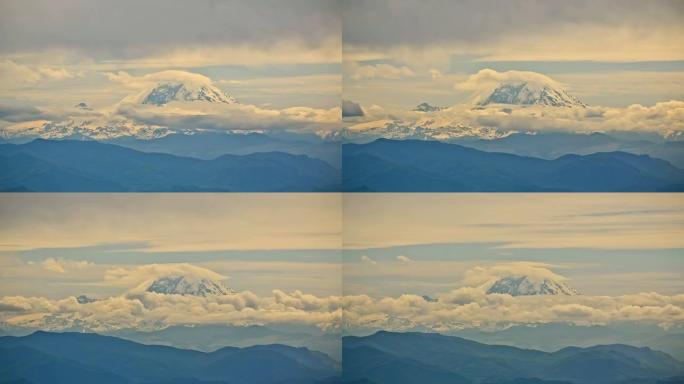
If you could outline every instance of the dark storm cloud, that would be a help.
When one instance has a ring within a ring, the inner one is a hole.
[[[56,116],[42,111],[32,106],[21,106],[4,104],[0,104],[0,120],[11,122],[20,122],[38,120],[47,120],[54,119]]]
[[[348,0],[343,2],[343,43],[351,45],[377,47],[403,45],[416,46],[457,42],[488,42],[504,36],[547,33],[552,34],[557,27],[566,26],[581,28],[586,25],[625,26],[646,31],[652,28],[679,25],[684,13],[684,2],[675,0],[608,0],[602,1],[580,0],[576,1],[554,0],[522,0],[518,1],[480,0]]]
[[[44,0],[9,0],[0,3],[0,53],[31,52],[56,48],[80,50],[92,56],[119,58],[134,57],[181,46],[204,45],[253,45],[266,47],[282,41],[294,41],[316,48],[323,40],[339,36],[341,26],[338,0],[263,0],[259,1],[233,0],[166,1],[160,0],[143,1],[67,0],[62,1]]]

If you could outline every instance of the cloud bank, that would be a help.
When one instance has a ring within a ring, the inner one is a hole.
[[[71,1],[59,4],[47,0],[5,1],[0,19],[0,34],[13,37],[0,41],[0,55],[25,57],[38,52],[46,52],[56,56],[56,52],[71,52],[81,64],[92,60],[122,64],[129,62],[135,65],[165,67],[170,62],[177,66],[218,65],[260,65],[266,63],[296,63],[329,62],[339,58],[339,36],[341,28],[338,2],[331,0],[314,1],[308,0],[296,0],[285,3],[275,0],[268,0],[257,3],[235,0],[218,2],[203,0],[189,4],[176,4],[156,0],[143,2],[123,1],[115,4],[105,1]]]
[[[360,120],[356,119],[347,127],[351,135],[390,135],[392,131],[407,131],[424,130],[437,139],[445,139],[472,136],[491,138],[501,137],[518,132],[538,132],[553,131],[584,133],[597,132],[626,131],[655,133],[666,138],[678,138],[684,136],[684,101],[674,100],[659,102],[651,106],[636,104],[623,108],[596,106],[580,108],[548,107],[544,105],[503,105],[477,106],[478,101],[489,95],[496,87],[505,84],[526,84],[533,89],[540,89],[546,86],[555,87],[564,92],[564,85],[544,74],[526,71],[514,71],[500,72],[490,69],[484,69],[455,84],[455,89],[472,91],[472,96],[469,101],[438,111],[427,114],[413,111],[379,107],[367,108],[366,116]]]
[[[161,84],[182,84],[192,88],[208,87],[220,89],[209,77],[191,72],[175,70],[167,70],[139,76],[135,76],[123,71],[106,73],[109,80],[121,84],[131,90],[131,94],[114,105],[97,110],[86,110],[75,108],[56,110],[43,109],[31,106],[0,105],[0,132],[5,136],[38,136],[46,138],[55,138],[78,134],[98,139],[105,139],[120,136],[156,137],[175,132],[188,132],[201,130],[224,131],[253,131],[286,130],[312,132],[329,132],[339,128],[341,108],[337,107],[328,109],[320,109],[301,106],[295,106],[278,109],[263,108],[255,105],[237,103],[233,104],[200,102],[172,101],[163,106],[143,104],[146,95]]]
[[[413,294],[403,294],[397,297],[372,297],[368,295],[318,296],[296,290],[289,292],[273,288],[271,295],[257,295],[247,290],[231,294],[204,297],[152,293],[145,290],[153,278],[172,275],[182,275],[218,279],[224,277],[210,270],[187,264],[153,264],[130,268],[119,268],[106,271],[105,283],[123,286],[125,293],[81,304],[74,297],[52,300],[42,297],[5,296],[0,298],[0,326],[5,327],[19,327],[55,330],[84,329],[96,332],[130,328],[145,330],[157,329],[172,325],[211,324],[252,325],[287,323],[314,325],[324,330],[361,330],[365,329],[412,330],[418,329],[442,332],[467,328],[499,329],[518,324],[538,324],[556,322],[590,325],[626,321],[656,323],[662,326],[682,325],[684,321],[684,295],[666,295],[650,292],[616,296],[560,295],[512,296],[505,294],[487,294],[487,282],[496,277],[524,275],[532,279],[565,279],[540,263],[511,263],[485,267],[476,267],[467,272],[464,285],[431,298]],[[362,262],[374,264],[371,258],[361,258]]]

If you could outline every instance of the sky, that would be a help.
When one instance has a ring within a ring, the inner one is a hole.
[[[196,105],[176,109],[176,115],[222,116],[223,120],[216,125],[220,129],[234,128],[247,121],[264,126],[273,125],[273,115],[284,114],[279,120],[279,126],[294,129],[320,119],[306,116],[328,114],[326,123],[339,120],[339,103],[341,88],[341,24],[338,1],[334,0],[308,0],[247,2],[238,0],[221,1],[203,0],[197,2],[172,4],[165,1],[123,1],[119,2],[71,0],[57,3],[45,0],[11,1],[0,4],[0,79],[0,130],[14,132],[51,122],[86,121],[114,125],[123,118],[129,119],[128,124],[162,125],[162,113],[157,109],[142,110],[135,117],[120,105],[126,97],[140,93],[161,82],[184,81],[190,76],[204,76],[203,82],[217,87],[237,99],[240,105],[230,108],[205,110]],[[74,109],[78,103],[86,103],[89,109]],[[299,119],[290,119],[294,113],[304,116]],[[145,123],[140,116],[144,111],[148,115]]]
[[[403,126],[416,127],[431,123],[432,127],[464,126],[478,128],[512,129],[518,131],[548,130],[604,132],[618,130],[655,132],[667,136],[683,130],[684,70],[684,25],[681,21],[684,7],[681,1],[580,1],[576,2],[527,0],[511,3],[489,0],[482,1],[412,0],[350,0],[342,4],[343,26],[343,98],[361,104],[365,117],[345,119],[353,131],[383,126],[388,121],[397,121]],[[471,108],[479,95],[492,92],[494,84],[535,82],[544,75],[542,84],[561,89],[589,106],[583,110],[519,108],[512,113],[494,108]],[[421,102],[450,109],[427,116],[410,111]]]
[[[18,326],[48,329],[65,329],[81,321],[92,331],[126,328],[151,329],[176,324],[245,324],[296,323],[331,329],[338,325],[341,288],[341,196],[334,194],[3,194],[0,198],[0,216],[4,217],[0,230],[0,320],[3,328]],[[223,284],[236,293],[231,295],[207,297],[167,295],[145,292],[154,280],[172,276],[183,276],[193,279],[206,278]],[[76,303],[75,297],[84,295],[99,300],[86,306]]]
[[[200,126],[210,129],[274,129],[326,133],[339,128],[341,97],[360,104],[367,116],[350,122],[396,120],[414,122],[422,117],[409,111],[421,101],[453,109],[438,116],[444,124],[508,129],[516,128],[592,131],[629,130],[655,132],[668,137],[684,132],[684,28],[681,19],[684,6],[677,0],[577,2],[527,0],[503,5],[498,1],[394,0],[308,0],[247,2],[239,0],[171,4],[165,1],[119,2],[73,0],[56,3],[45,0],[3,1],[0,19],[0,133],[35,132],[49,122],[57,125],[116,126],[137,134],[149,127],[191,125],[185,117],[202,116]],[[513,119],[494,110],[474,111],[462,107],[491,84],[479,80],[492,70],[500,78],[530,79],[529,74],[541,74],[591,107],[582,113],[562,111],[525,111]],[[226,106],[175,105],[172,111],[121,102],[159,82],[182,81],[190,76],[203,76],[202,83],[215,86],[236,98],[240,105]],[[90,109],[74,109],[82,101]]]
[[[466,285],[465,277],[473,268],[512,265],[518,262],[537,263],[567,279],[572,287],[586,295],[618,295],[651,292],[672,295],[684,293],[682,281],[684,242],[681,236],[684,230],[683,197],[676,194],[348,194],[344,196],[344,294],[367,294],[374,297],[397,296],[404,294],[436,295]]]
[[[684,8],[679,1],[604,1],[599,3],[588,1],[573,2],[529,0],[507,4],[496,1],[376,1],[352,0],[343,3],[343,32],[345,79],[344,96],[364,104],[373,103],[413,106],[424,100],[436,105],[452,105],[467,98],[468,93],[455,91],[453,85],[482,69],[489,68],[501,72],[511,70],[540,72],[566,84],[571,92],[589,104],[622,107],[637,103],[648,105],[671,99],[683,99],[684,46],[681,19]]]
[[[603,324],[626,321],[681,327],[684,314],[683,256],[684,252],[684,214],[681,194],[404,194],[344,194],[344,278],[343,289],[347,304],[343,320],[349,329],[429,330],[443,332],[465,328],[504,328],[509,325],[554,322],[570,322],[579,325]],[[576,296],[551,295],[515,297],[485,293],[500,278],[522,276],[538,281],[545,279],[562,282],[580,293]]]
[[[326,329],[423,329],[445,331],[466,327],[498,327],[510,323],[574,322],[580,325],[633,321],[672,327],[684,322],[683,256],[684,250],[682,195],[673,194],[185,194],[3,194],[0,199],[3,221],[0,227],[0,321],[4,326],[61,329],[84,323],[96,331],[112,328],[153,329],[162,325],[207,323],[250,324],[304,324]],[[581,293],[577,296],[512,297],[485,292],[499,278],[521,276],[562,282]],[[235,294],[209,298],[157,294],[144,291],[157,278],[180,275],[221,281]],[[98,299],[95,303],[77,304],[79,294]]]

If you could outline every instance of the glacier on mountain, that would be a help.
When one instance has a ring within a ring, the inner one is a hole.
[[[206,278],[192,278],[185,276],[166,276],[153,281],[146,291],[161,294],[173,294],[205,297],[212,296],[228,295],[235,292],[226,287],[220,282],[211,280]]]

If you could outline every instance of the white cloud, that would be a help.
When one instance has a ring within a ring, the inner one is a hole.
[[[472,268],[465,272],[464,283],[469,286],[484,286],[503,277],[526,277],[532,281],[540,281],[546,279],[556,281],[564,281],[568,279],[550,270],[551,265],[542,263],[532,262],[510,262],[512,263],[499,264],[485,267],[479,266]]]
[[[400,255],[396,257],[397,260],[403,263],[410,263],[414,261],[410,258],[404,255]]]
[[[105,74],[109,80],[116,82],[133,89],[141,89],[155,86],[160,83],[167,82],[180,82],[188,84],[191,86],[209,86],[213,83],[210,78],[201,74],[178,70],[167,70],[156,72],[138,76],[134,76],[124,71],[108,72]]]
[[[85,304],[79,304],[74,296],[53,301],[43,297],[5,296],[0,298],[0,322],[10,326],[56,330],[67,329],[77,324],[91,331],[133,328],[144,330],[158,329],[173,325],[213,324],[254,325],[285,323],[292,323],[314,325],[322,329],[338,329],[341,316],[341,298],[337,296],[319,297],[296,291],[288,293],[275,289],[271,296],[259,296],[249,291],[244,291],[233,294],[207,297],[159,294],[142,291],[104,298]]]
[[[456,83],[454,88],[472,91],[472,96],[468,101],[427,115],[405,110],[379,108],[374,111],[369,109],[366,117],[355,123],[348,128],[360,135],[371,134],[376,131],[382,132],[393,126],[402,129],[428,129],[437,132],[441,129],[454,131],[460,129],[459,135],[488,137],[492,134],[499,136],[514,132],[554,131],[579,132],[633,131],[655,133],[668,138],[675,138],[684,134],[684,101],[674,100],[659,102],[651,106],[634,104],[624,108],[597,106],[582,108],[551,107],[540,105],[507,105],[475,106],[477,102],[491,93],[498,84],[525,82],[534,87],[549,85],[563,89],[564,85],[545,75],[535,72],[515,71],[499,72],[489,69],[484,69],[469,77],[464,81]]]
[[[373,265],[375,265],[378,263],[367,255],[362,255],[360,258],[361,261],[365,263],[369,263]]]
[[[50,257],[40,262],[41,267],[46,270],[49,271],[62,274],[75,270],[81,270],[90,267],[94,266],[94,263],[84,260],[71,260],[60,258],[54,258]]]
[[[106,282],[113,285],[134,287],[135,291],[146,288],[153,280],[163,277],[174,276],[185,276],[191,278],[215,280],[225,280],[226,277],[208,269],[200,267],[187,263],[167,263],[163,264],[148,264],[136,267],[130,268],[123,267],[110,269],[105,272],[104,278]]]
[[[377,78],[390,79],[399,79],[407,77],[413,77],[416,75],[413,70],[406,66],[396,66],[388,64],[372,64],[360,65],[356,62],[345,62],[343,66],[345,74],[349,76],[352,79],[356,80]]]
[[[372,298],[366,295],[344,296],[344,314],[345,326],[353,329],[376,328],[395,330],[426,329],[441,332],[466,328],[504,328],[513,324],[534,324],[556,322],[568,322],[580,325],[601,324],[623,321],[638,321],[672,325],[684,323],[684,295],[667,296],[654,293],[643,293],[613,297],[607,296],[555,296],[549,295],[512,297],[508,295],[494,294],[486,295],[483,290],[472,287],[463,287],[441,295],[434,301],[427,301],[422,296],[406,294],[397,297]]]
[[[664,295],[652,292],[615,296],[561,296],[547,295],[514,297],[506,294],[487,294],[483,286],[463,286],[435,296],[437,300],[427,300],[420,295],[404,294],[394,297],[371,297],[367,295],[329,296],[318,296],[295,290],[288,292],[275,288],[271,294],[257,295],[249,291],[243,291],[228,295],[202,297],[151,293],[135,287],[142,280],[171,273],[214,278],[223,277],[212,271],[187,264],[158,265],[154,264],[133,268],[109,270],[106,275],[106,283],[124,285],[127,290],[123,294],[103,298],[91,303],[79,304],[74,297],[52,300],[42,297],[0,296],[0,323],[12,326],[58,330],[76,325],[94,331],[128,328],[151,329],[180,324],[226,324],[239,325],[293,323],[315,325],[323,329],[338,329],[343,326],[352,329],[382,328],[392,330],[426,329],[441,332],[466,328],[502,328],[515,324],[536,324],[554,322],[568,322],[580,325],[602,324],[621,321],[653,322],[663,325],[680,325],[684,323],[684,295]],[[466,280],[477,285],[484,277],[506,273],[523,273],[530,275],[559,277],[543,265],[535,263],[511,263],[486,268],[474,269]]]
[[[274,129],[281,130],[294,130],[310,132],[328,132],[338,129],[341,118],[341,107],[325,109],[295,106],[278,109],[269,109],[243,103],[234,104],[173,101],[162,107],[140,103],[146,95],[162,82],[185,83],[188,87],[216,86],[213,80],[206,76],[186,71],[169,70],[137,76],[121,71],[114,73],[107,73],[108,79],[130,89],[132,93],[119,102],[112,106],[98,110],[85,112],[81,110],[46,111],[35,109],[32,114],[17,114],[13,107],[11,113],[0,110],[0,119],[11,123],[1,128],[5,133],[13,135],[35,135],[52,138],[77,129],[79,133],[84,133],[97,138],[107,138],[111,133],[111,128],[116,128],[121,134],[130,135],[146,136],[158,129],[181,130],[195,129],[224,131],[231,130],[261,131]],[[22,121],[16,121],[20,118],[27,119]]]
[[[433,80],[440,78],[444,77],[443,76],[442,72],[436,69],[433,68],[428,71],[428,72],[430,76]]]
[[[458,90],[478,91],[484,88],[488,88],[493,85],[497,85],[501,83],[523,83],[546,84],[558,87],[563,85],[543,74],[537,72],[527,71],[518,71],[514,70],[503,72],[499,72],[492,69],[482,69],[461,82],[457,82],[453,87]]]
[[[57,81],[71,79],[75,77],[82,76],[82,73],[68,70],[63,67],[55,67],[39,65],[24,65],[11,60],[2,60],[0,63],[0,82],[4,87],[11,88],[33,85],[42,81]]]

